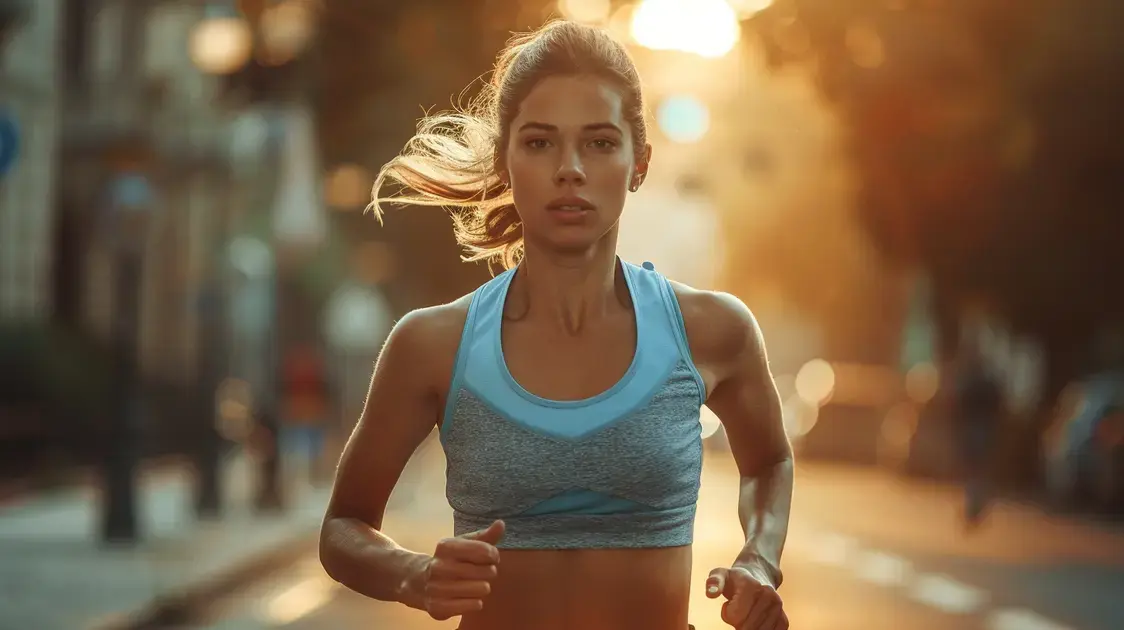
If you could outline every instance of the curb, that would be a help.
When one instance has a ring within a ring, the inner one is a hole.
[[[31,475],[24,476],[0,481],[0,510],[7,508],[15,508],[48,494],[94,490],[98,488],[101,482],[101,472],[96,466],[81,466],[65,471],[69,478],[65,481],[59,483],[44,485]],[[193,464],[189,457],[181,455],[168,455],[143,460],[139,463],[136,474],[138,479],[148,476],[156,477],[174,475],[182,471],[189,470]]]
[[[216,600],[294,563],[301,557],[315,551],[319,543],[313,538],[318,528],[313,527],[293,535],[287,540],[232,564],[221,571],[169,592],[159,595],[144,606],[137,610],[116,615],[111,619],[88,626],[86,630],[165,630],[184,627]]]

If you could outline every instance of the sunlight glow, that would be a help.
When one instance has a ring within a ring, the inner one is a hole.
[[[631,33],[634,40],[642,46],[655,50],[673,50],[695,54],[710,58],[719,58],[730,52],[740,39],[740,25],[734,9],[724,0],[643,0],[636,8],[632,16]]]
[[[610,0],[559,0],[558,5],[560,11],[566,18],[574,21],[593,24],[600,24],[608,20],[612,9]]]
[[[739,17],[743,19],[751,17],[755,14],[767,8],[773,4],[773,0],[727,0]]]

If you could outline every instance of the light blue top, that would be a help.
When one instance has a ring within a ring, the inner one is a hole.
[[[669,282],[647,263],[640,267],[621,261],[622,270],[631,295],[636,320],[637,342],[633,361],[620,381],[600,395],[577,401],[546,400],[523,389],[512,376],[502,354],[501,325],[505,301],[515,270],[506,270],[473,294],[457,356],[440,435],[447,459],[447,497],[454,510],[454,531],[458,535],[486,527],[495,519],[504,519],[508,528],[500,547],[549,549],[670,547],[691,544],[702,462],[700,411],[706,393],[702,378],[692,362],[680,307]]]

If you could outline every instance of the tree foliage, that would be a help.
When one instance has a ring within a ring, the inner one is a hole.
[[[862,191],[856,210],[860,222],[889,259],[926,268],[944,298],[958,301],[978,295],[999,310],[1017,328],[1049,336],[1071,335],[1124,314],[1123,270],[1124,189],[1114,181],[1124,164],[1124,122],[1120,117],[1124,85],[1124,45],[1116,43],[1124,23],[1124,5],[1108,0],[777,0],[749,22],[764,43],[767,61],[774,69],[795,66],[809,70],[821,96],[836,111],[848,129],[848,152],[861,176]]]

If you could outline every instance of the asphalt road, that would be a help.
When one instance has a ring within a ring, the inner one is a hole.
[[[781,590],[794,629],[801,630],[1124,630],[1124,530],[1110,526],[1048,517],[1031,507],[1004,503],[997,505],[981,529],[967,534],[959,521],[959,498],[954,487],[903,480],[879,471],[803,463],[799,468],[792,529],[783,564],[787,580]],[[216,630],[335,630],[392,628],[396,630],[456,628],[455,620],[442,623],[400,606],[365,600],[330,582],[311,555],[288,569],[217,604],[200,627]],[[728,455],[708,453],[696,525],[695,576],[699,589],[692,603],[692,621],[699,630],[722,630],[717,602],[703,597],[702,584],[709,570],[728,561],[739,547],[741,534],[735,512],[737,477]],[[431,447],[410,464],[387,519],[388,533],[409,548],[428,549],[451,529],[451,515],[443,496],[443,464],[439,451]]]

